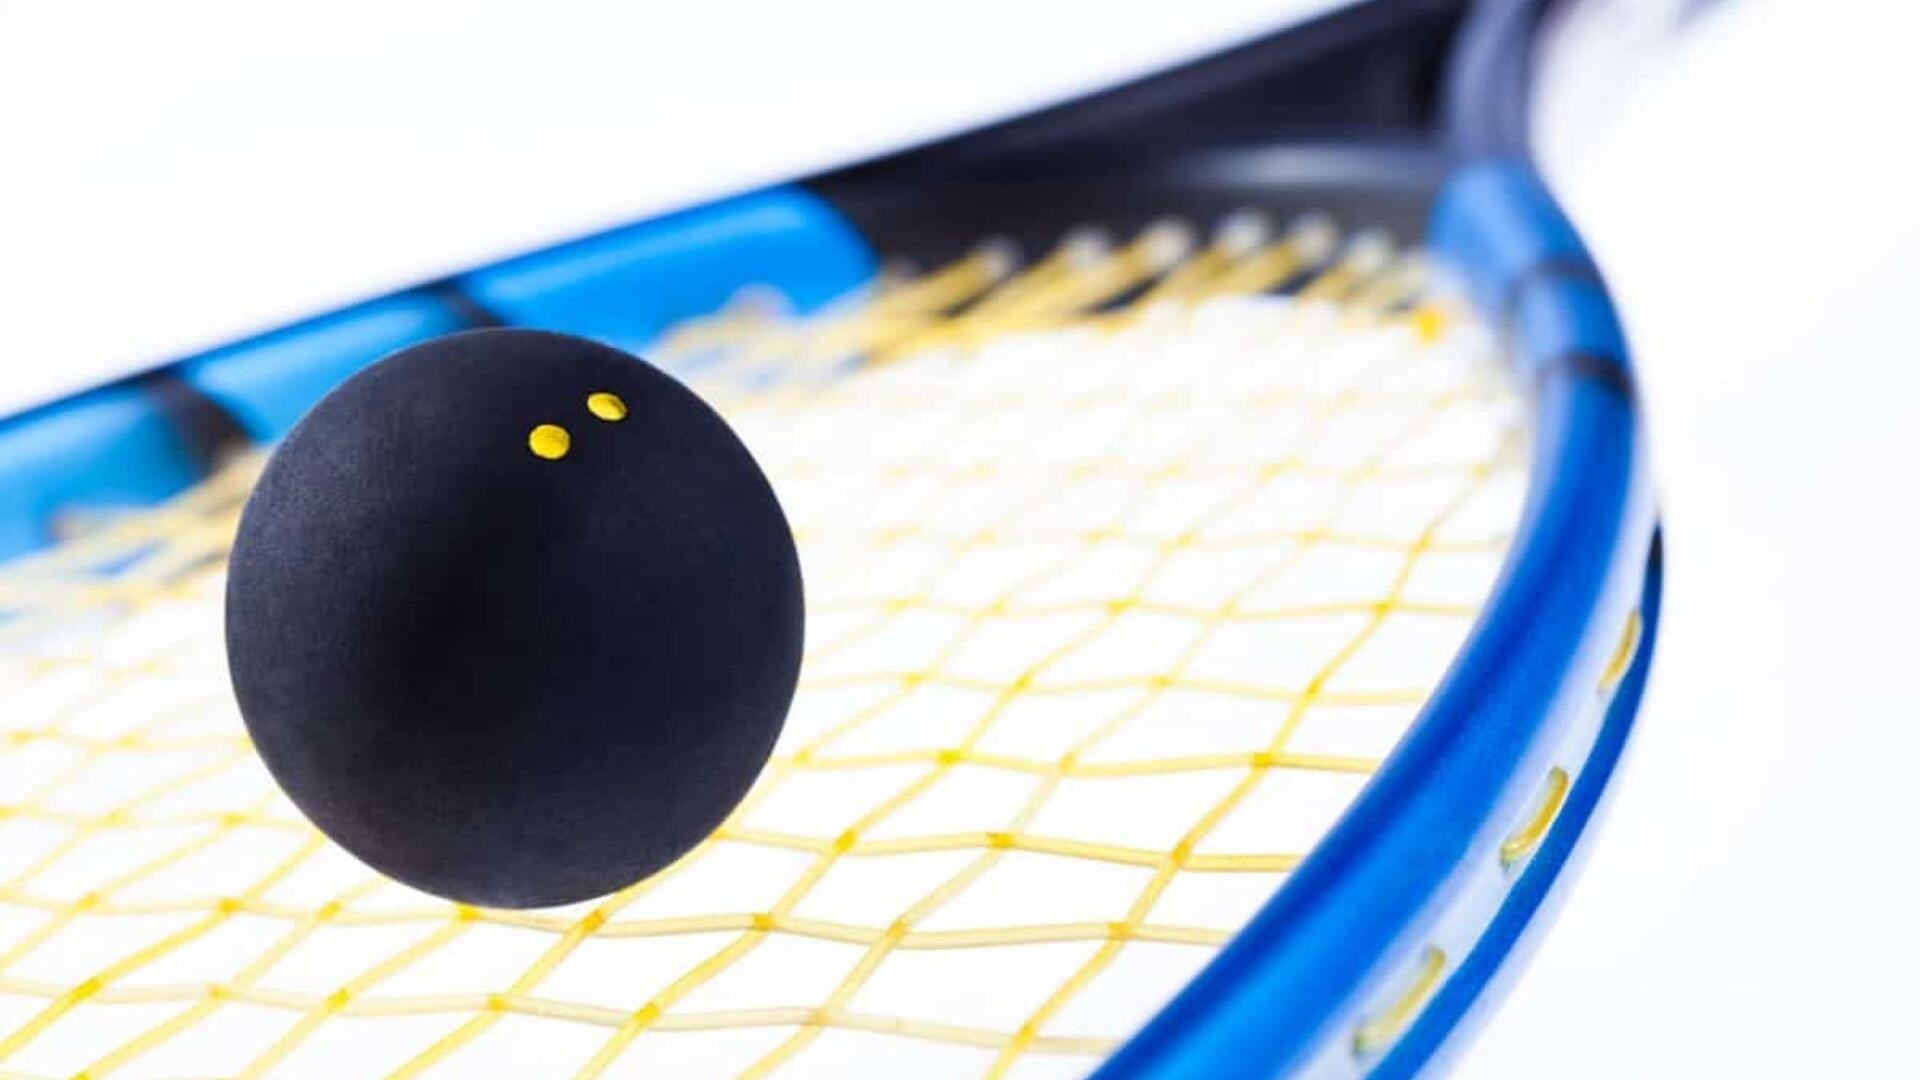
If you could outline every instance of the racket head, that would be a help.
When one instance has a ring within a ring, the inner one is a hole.
[[[1637,704],[1658,615],[1658,551],[1623,340],[1579,239],[1525,165],[1507,159],[1466,163],[1401,136],[1178,151],[1122,170],[1101,138],[1034,134],[1117,108],[1111,99],[923,153],[671,215],[337,312],[7,421],[0,431],[1,482],[33,508],[6,522],[15,553],[42,542],[50,522],[173,497],[246,442],[270,442],[327,386],[390,349],[466,325],[523,324],[576,332],[640,350],[747,295],[776,301],[791,317],[831,317],[847,305],[884,303],[884,264],[901,258],[937,268],[965,262],[970,241],[997,234],[1032,252],[1072,248],[1063,207],[1090,214],[1118,238],[1149,233],[1169,210],[1231,230],[1233,209],[1253,205],[1282,223],[1316,210],[1430,247],[1511,361],[1532,409],[1532,480],[1506,564],[1461,649],[1392,754],[1282,887],[1187,987],[1105,1064],[1109,1075],[1274,1073],[1408,1075],[1443,1060],[1550,906],[1609,781]],[[112,576],[153,549],[81,539],[64,550],[62,572]],[[1365,52],[1390,25],[1375,4],[1319,35]],[[847,378],[836,356],[807,366],[808,379]],[[1125,313],[1127,297],[1107,297],[1082,316]],[[1423,5],[1419,16],[1450,28],[1448,5]],[[1185,97],[1182,72],[1147,95]],[[31,560],[9,570],[16,583],[36,575]]]

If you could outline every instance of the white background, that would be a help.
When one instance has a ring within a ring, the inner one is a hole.
[[[1679,44],[1613,50],[1557,83],[1544,114],[1547,161],[1616,286],[1639,356],[1669,534],[1668,609],[1651,693],[1610,818],[1579,888],[1512,998],[1461,1065],[1467,1077],[1887,1074],[1899,1070],[1920,968],[1916,672],[1920,455],[1920,141],[1911,112],[1920,95],[1915,18],[1899,0],[1737,0],[1706,12]],[[16,0],[0,8],[0,413],[244,331],[634,215],[869,154],[1231,41],[1325,0],[1164,4],[985,2],[951,5],[812,0],[805,4],[308,4],[303,15],[240,0]],[[1627,3],[1595,41],[1650,41],[1671,3]]]

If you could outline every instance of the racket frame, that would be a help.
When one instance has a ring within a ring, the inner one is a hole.
[[[195,482],[244,445],[276,439],[323,389],[387,352],[456,328],[524,322],[590,334],[636,350],[671,322],[716,310],[749,281],[774,288],[801,315],[860,290],[886,254],[937,260],[1000,223],[1031,247],[1057,234],[1062,205],[1136,228],[1170,205],[1204,214],[1250,203],[1281,217],[1313,207],[1383,225],[1409,238],[1424,230],[1432,250],[1502,341],[1531,395],[1534,455],[1526,510],[1500,579],[1465,645],[1399,746],[1301,867],[1200,975],[1104,1065],[1100,1076],[1411,1076],[1446,1062],[1504,987],[1566,888],[1626,744],[1656,638],[1661,580],[1657,527],[1624,337],[1592,259],[1526,158],[1494,133],[1469,139],[1465,160],[1419,134],[1442,110],[1432,82],[1370,75],[1365,105],[1335,120],[1375,128],[1366,139],[1315,137],[1171,150],[1144,163],[1111,139],[1115,124],[1271,90],[1261,64],[1328,79],[1319,63],[1329,55],[1363,71],[1391,69],[1458,30],[1461,0],[1374,1],[1229,53],[1230,78],[1203,63],[932,148],[638,223],[327,314],[0,421],[0,559],[49,543],[56,507],[156,503]],[[1483,58],[1463,79],[1472,93],[1513,85],[1512,73]],[[1485,16],[1509,34],[1546,5],[1522,0]],[[1531,833],[1526,852],[1512,858],[1513,837]]]

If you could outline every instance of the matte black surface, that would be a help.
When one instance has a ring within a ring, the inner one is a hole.
[[[764,475],[725,423],[690,391],[639,359],[586,340],[524,330],[482,330],[449,336],[394,354],[352,378],[314,407],[275,453],[245,510],[233,553],[227,599],[227,647],[234,688],[257,749],[293,801],[334,840],[382,872],[442,897],[517,908],[582,900],[625,886],[664,866],[708,835],[743,796],[768,757],[795,690],[803,633],[803,595],[793,537]],[[528,449],[529,431],[546,422],[568,429],[572,447],[563,459],[543,460]],[[630,411],[616,424],[592,416],[586,398],[597,390],[619,394]]]
[[[1029,259],[1045,253],[1075,227],[1095,224],[1120,241],[1151,223],[1173,217],[1208,231],[1238,210],[1259,210],[1281,226],[1302,213],[1330,213],[1342,226],[1384,229],[1402,243],[1416,243],[1424,233],[1432,193],[1444,177],[1448,158],[1427,141],[1387,138],[1338,144],[1306,143],[1196,151],[1165,158],[1076,154],[1028,162],[1020,168],[931,175],[908,181],[873,173],[820,189],[885,258],[906,258],[928,266],[939,265],[977,247],[983,238],[1012,239]]]

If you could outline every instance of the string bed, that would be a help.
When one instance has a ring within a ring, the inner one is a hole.
[[[523,913],[457,907],[388,882],[324,841],[279,794],[248,747],[226,683],[220,629],[223,557],[257,457],[154,511],[81,523],[63,546],[0,571],[0,1077],[851,1075],[1052,1077],[1084,1074],[1198,972],[1295,867],[1400,737],[1462,641],[1497,572],[1524,493],[1524,416],[1481,331],[1429,297],[1422,260],[1310,218],[1277,235],[1237,218],[1208,240],[1169,223],[1118,244],[1080,234],[1021,269],[996,247],[922,274],[891,273],[829,312],[794,320],[754,297],[670,333],[651,353],[726,412],[772,476],[799,538],[809,598],[808,649],[799,693],[775,759],[744,805],[713,838],[657,877],[596,903]]]

